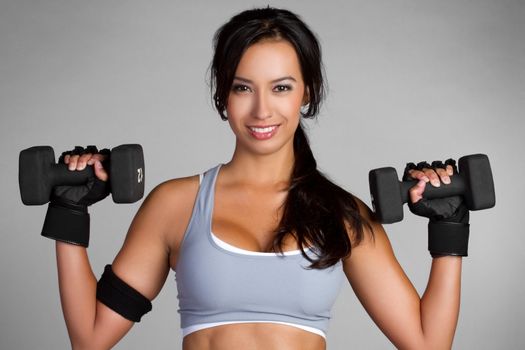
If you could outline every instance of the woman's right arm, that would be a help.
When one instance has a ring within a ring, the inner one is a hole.
[[[133,322],[123,318],[97,301],[96,296],[97,279],[92,271],[87,255],[86,248],[57,241],[56,246],[59,285],[62,308],[71,344],[73,349],[106,349],[117,343],[127,332],[132,327]],[[101,325],[104,324],[109,334],[100,334]]]
[[[73,349],[108,349],[118,342],[129,330],[135,324],[106,306],[96,299],[97,280],[90,265],[86,248],[57,241],[56,247],[60,295],[65,320]],[[128,232],[124,245],[112,264],[112,269],[117,276],[137,291],[150,300],[154,299],[161,290],[169,270],[169,250],[166,239],[170,226],[171,217],[175,214],[170,211],[172,199],[165,188],[170,185],[159,185],[145,200],[134,219]]]
[[[153,300],[159,293],[166,279],[170,266],[174,268],[178,250],[191,215],[198,186],[198,176],[169,180],[157,186],[146,198],[132,221],[123,246],[112,263],[112,271],[123,282],[149,300]],[[60,295],[64,317],[73,349],[109,349],[114,345],[130,330],[134,323],[97,300],[97,280],[90,265],[86,248],[57,241],[56,247]],[[99,163],[105,158],[99,154],[66,157],[63,161],[69,165],[70,170],[82,170],[87,165],[94,165],[96,176],[103,181],[108,181],[108,175]]]
[[[128,232],[123,246],[112,264],[112,270],[118,277],[149,300],[154,299],[161,290],[170,268],[170,246],[182,237],[185,227],[186,205],[188,181],[181,178],[157,186],[147,197],[133,220]],[[73,349],[108,349],[117,343],[133,326],[134,322],[125,318],[96,299],[97,281],[90,264],[86,248],[79,246],[57,241],[56,249],[60,295],[64,317]],[[104,171],[95,169],[97,176],[103,180],[108,180]],[[85,165],[71,166],[81,171]],[[80,157],[79,161],[87,162],[88,157]]]

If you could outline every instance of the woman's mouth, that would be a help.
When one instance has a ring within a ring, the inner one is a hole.
[[[249,126],[248,128],[250,132],[256,139],[261,140],[265,140],[271,138],[277,131],[279,125],[272,125],[268,126],[260,127],[253,126]]]

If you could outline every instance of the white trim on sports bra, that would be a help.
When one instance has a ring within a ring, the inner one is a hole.
[[[218,238],[212,231],[211,235],[214,242],[222,248],[229,251],[235,252],[241,254],[249,255],[264,256],[274,256],[280,253],[266,252],[257,252],[243,249],[232,245]],[[287,256],[290,255],[297,255],[302,252],[299,250],[295,250],[291,251],[284,251],[283,254]],[[308,248],[304,250],[308,250]]]
[[[184,337],[190,334],[199,330],[227,324],[250,323],[273,323],[287,325],[302,329],[319,335],[326,339],[325,333],[321,330],[312,327],[295,324],[286,322],[276,321],[266,321],[251,320],[249,321],[233,321],[219,322],[199,324],[182,328],[182,336]]]

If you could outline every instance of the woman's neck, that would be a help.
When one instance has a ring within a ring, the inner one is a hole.
[[[232,181],[259,186],[267,186],[284,185],[287,187],[290,181],[292,174],[294,162],[294,158],[293,149],[289,150],[282,150],[278,152],[266,155],[256,155],[249,153],[240,151],[236,148],[231,161],[224,165],[221,171],[227,174],[227,178]]]

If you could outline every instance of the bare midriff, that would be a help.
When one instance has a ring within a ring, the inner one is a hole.
[[[188,334],[183,340],[183,350],[244,350],[248,349],[253,350],[326,350],[326,344],[325,339],[321,336],[292,326],[268,323],[244,323],[240,324],[235,324],[223,325],[204,329]]]

